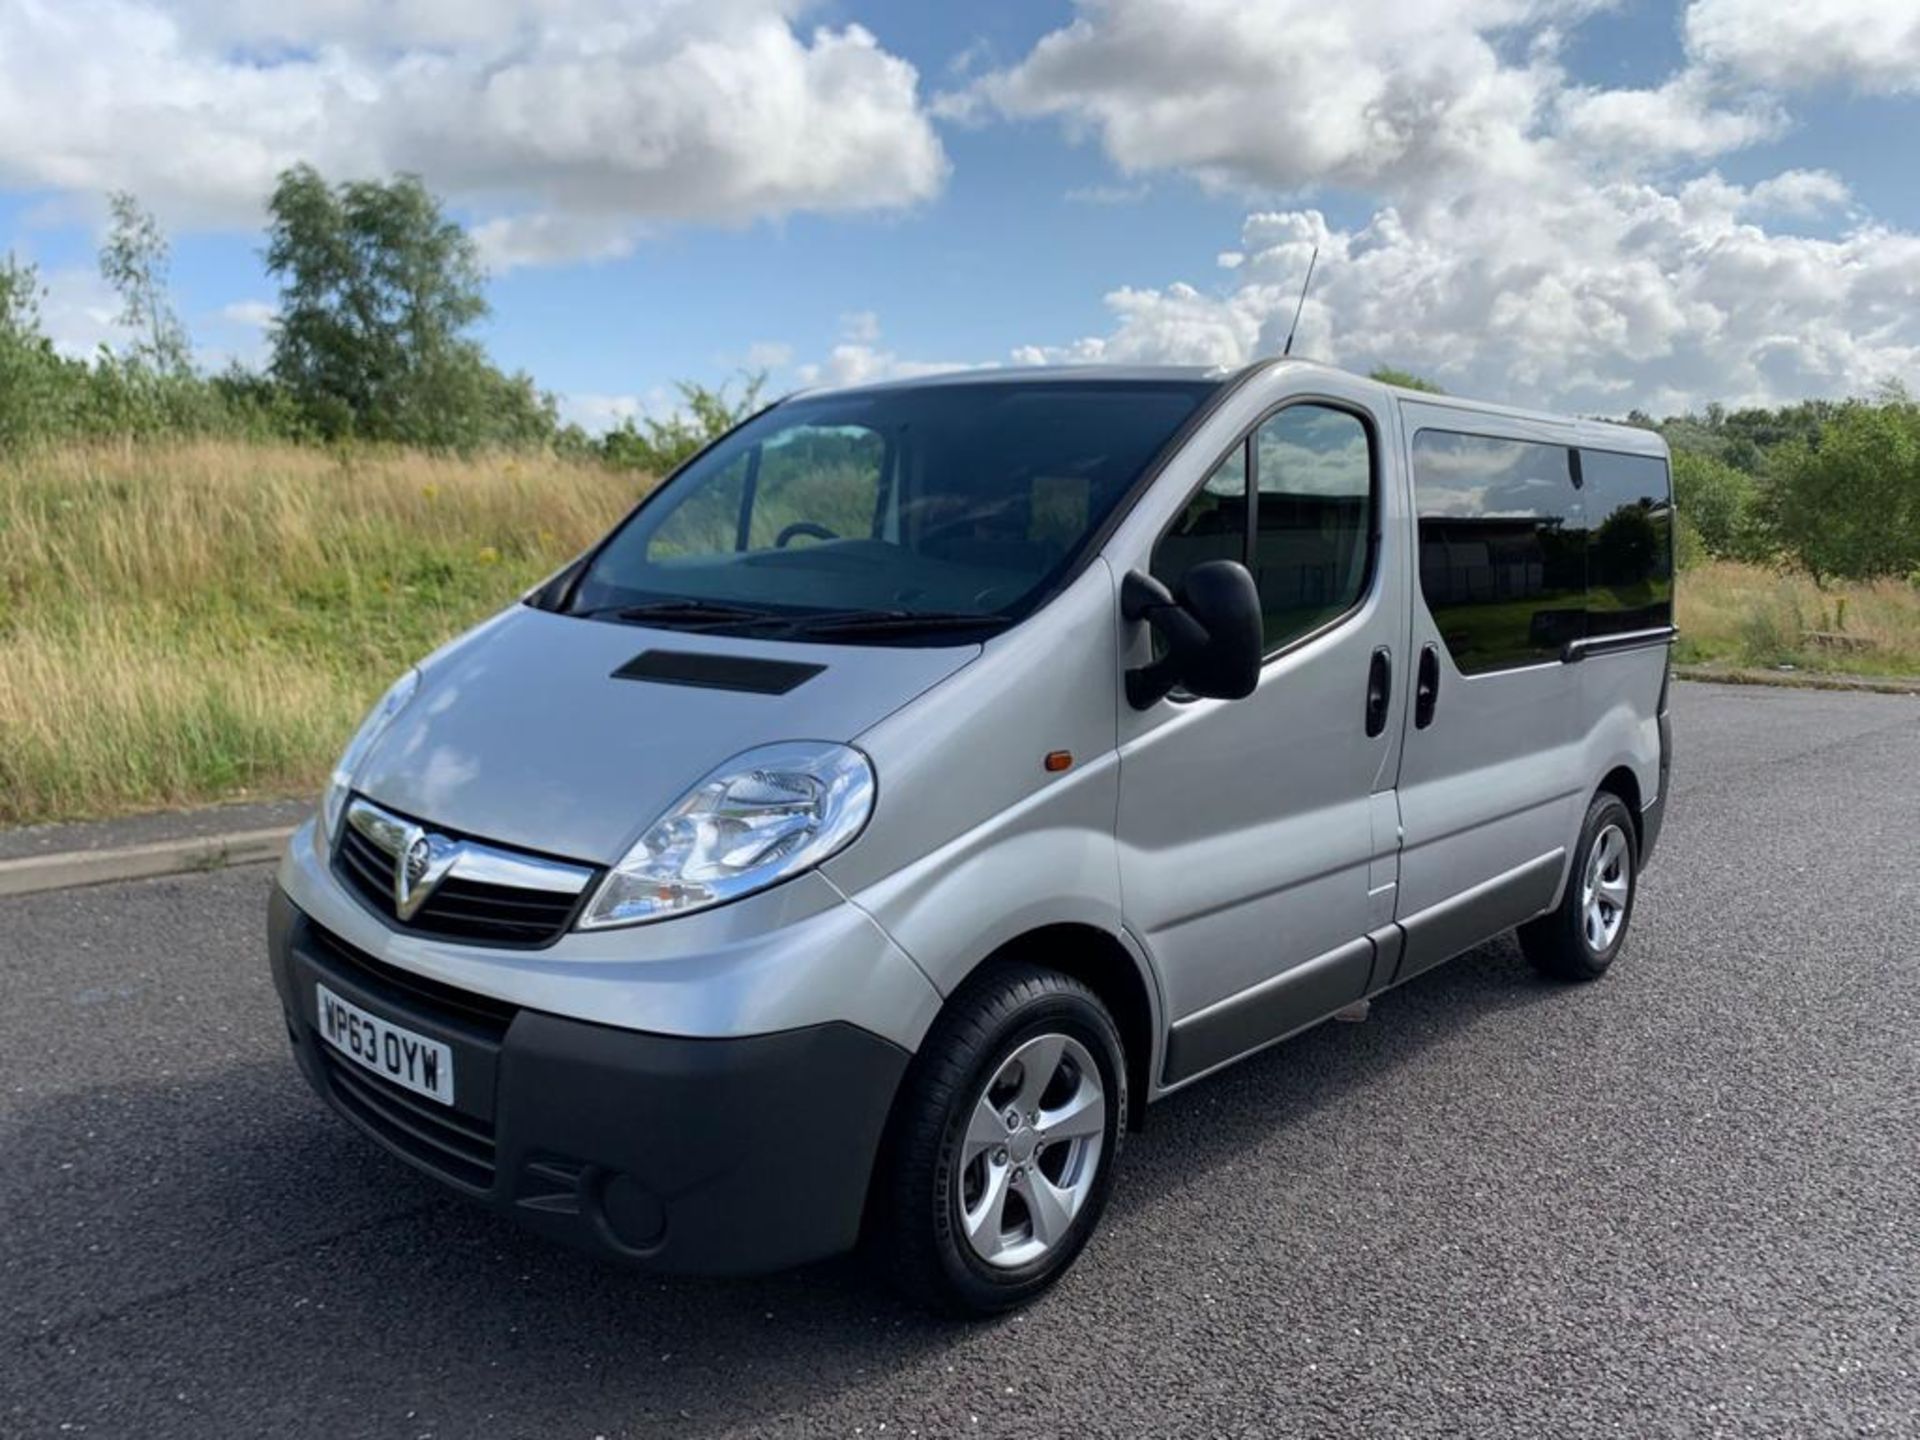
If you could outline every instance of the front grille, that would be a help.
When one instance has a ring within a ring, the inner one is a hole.
[[[459,1025],[479,1032],[496,1044],[503,1038],[520,1008],[509,1002],[473,992],[380,962],[316,924],[310,923],[310,932],[325,953],[329,966],[373,995],[402,1010],[444,1025]]]
[[[350,824],[343,826],[336,856],[336,870],[369,907],[397,927],[468,942],[517,947],[535,947],[550,944],[566,932],[588,890],[576,894],[503,885],[448,875],[409,919],[399,920],[393,897],[394,859]]]
[[[492,1125],[413,1093],[363,1069],[323,1046],[321,1052],[331,1095],[340,1108],[392,1148],[453,1183],[481,1193],[492,1189],[495,1171],[495,1139]]]

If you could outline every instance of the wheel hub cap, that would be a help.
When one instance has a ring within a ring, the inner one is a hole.
[[[1012,1162],[1016,1164],[1025,1164],[1031,1159],[1038,1145],[1036,1133],[1031,1129],[1024,1126],[1009,1137],[1008,1148]]]

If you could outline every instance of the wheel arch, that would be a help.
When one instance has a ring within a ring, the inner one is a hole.
[[[1596,789],[1596,793],[1612,793],[1624,803],[1631,816],[1634,832],[1634,851],[1636,860],[1643,848],[1644,838],[1643,831],[1642,796],[1638,778],[1629,766],[1622,764],[1616,766],[1603,777]]]
[[[1143,1127],[1146,1106],[1153,1089],[1161,1045],[1161,1010],[1157,989],[1144,962],[1120,937],[1095,925],[1078,922],[1057,922],[1034,928],[1009,939],[980,961],[968,974],[1002,960],[1019,960],[1066,974],[1089,987],[1108,1008],[1120,1030],[1127,1069],[1129,1097],[1129,1128],[1136,1131]]]
[[[1154,1081],[1162,1061],[1164,1041],[1163,1011],[1158,986],[1146,957],[1123,935],[1082,919],[1040,923],[998,942],[971,965],[956,971],[953,982],[942,989],[941,1014],[970,979],[994,963],[1018,960],[1064,973],[1086,985],[1105,1004],[1119,1027],[1125,1056],[1129,1097],[1128,1130],[1136,1132],[1143,1128],[1148,1100],[1158,1092]],[[863,1240],[872,1236],[886,1156],[898,1145],[898,1126],[909,1088],[904,1081],[895,1093],[868,1185],[861,1223]]]

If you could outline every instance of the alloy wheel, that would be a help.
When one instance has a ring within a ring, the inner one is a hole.
[[[974,1255],[997,1268],[1014,1269],[1043,1258],[1064,1241],[1093,1190],[1103,1155],[1108,1104],[1099,1068],[1085,1045],[1069,1035],[1047,1032],[1024,1041],[1000,1062],[972,1106],[953,1170],[962,1230]]]
[[[1587,946],[1595,955],[1603,955],[1616,940],[1624,922],[1632,884],[1630,849],[1625,832],[1616,824],[1609,824],[1597,834],[1590,849],[1582,890],[1582,929]]]

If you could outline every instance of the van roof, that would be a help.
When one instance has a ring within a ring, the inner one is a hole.
[[[848,394],[983,384],[1099,383],[1104,384],[1204,383],[1223,384],[1250,367],[1161,365],[1094,364],[1036,365],[1000,364],[936,372],[845,387],[811,387],[795,393],[793,398],[829,393]]]
[[[837,394],[896,391],[905,389],[994,384],[1100,383],[1106,385],[1205,384],[1222,385],[1268,368],[1337,373],[1352,378],[1364,378],[1403,405],[1481,415],[1569,431],[1567,443],[1603,443],[1612,448],[1664,456],[1669,452],[1662,435],[1640,427],[1390,385],[1306,358],[1263,357],[1241,366],[1081,364],[1064,365],[996,365],[946,371],[834,389]],[[828,387],[813,387],[788,396],[794,399],[828,393]]]

